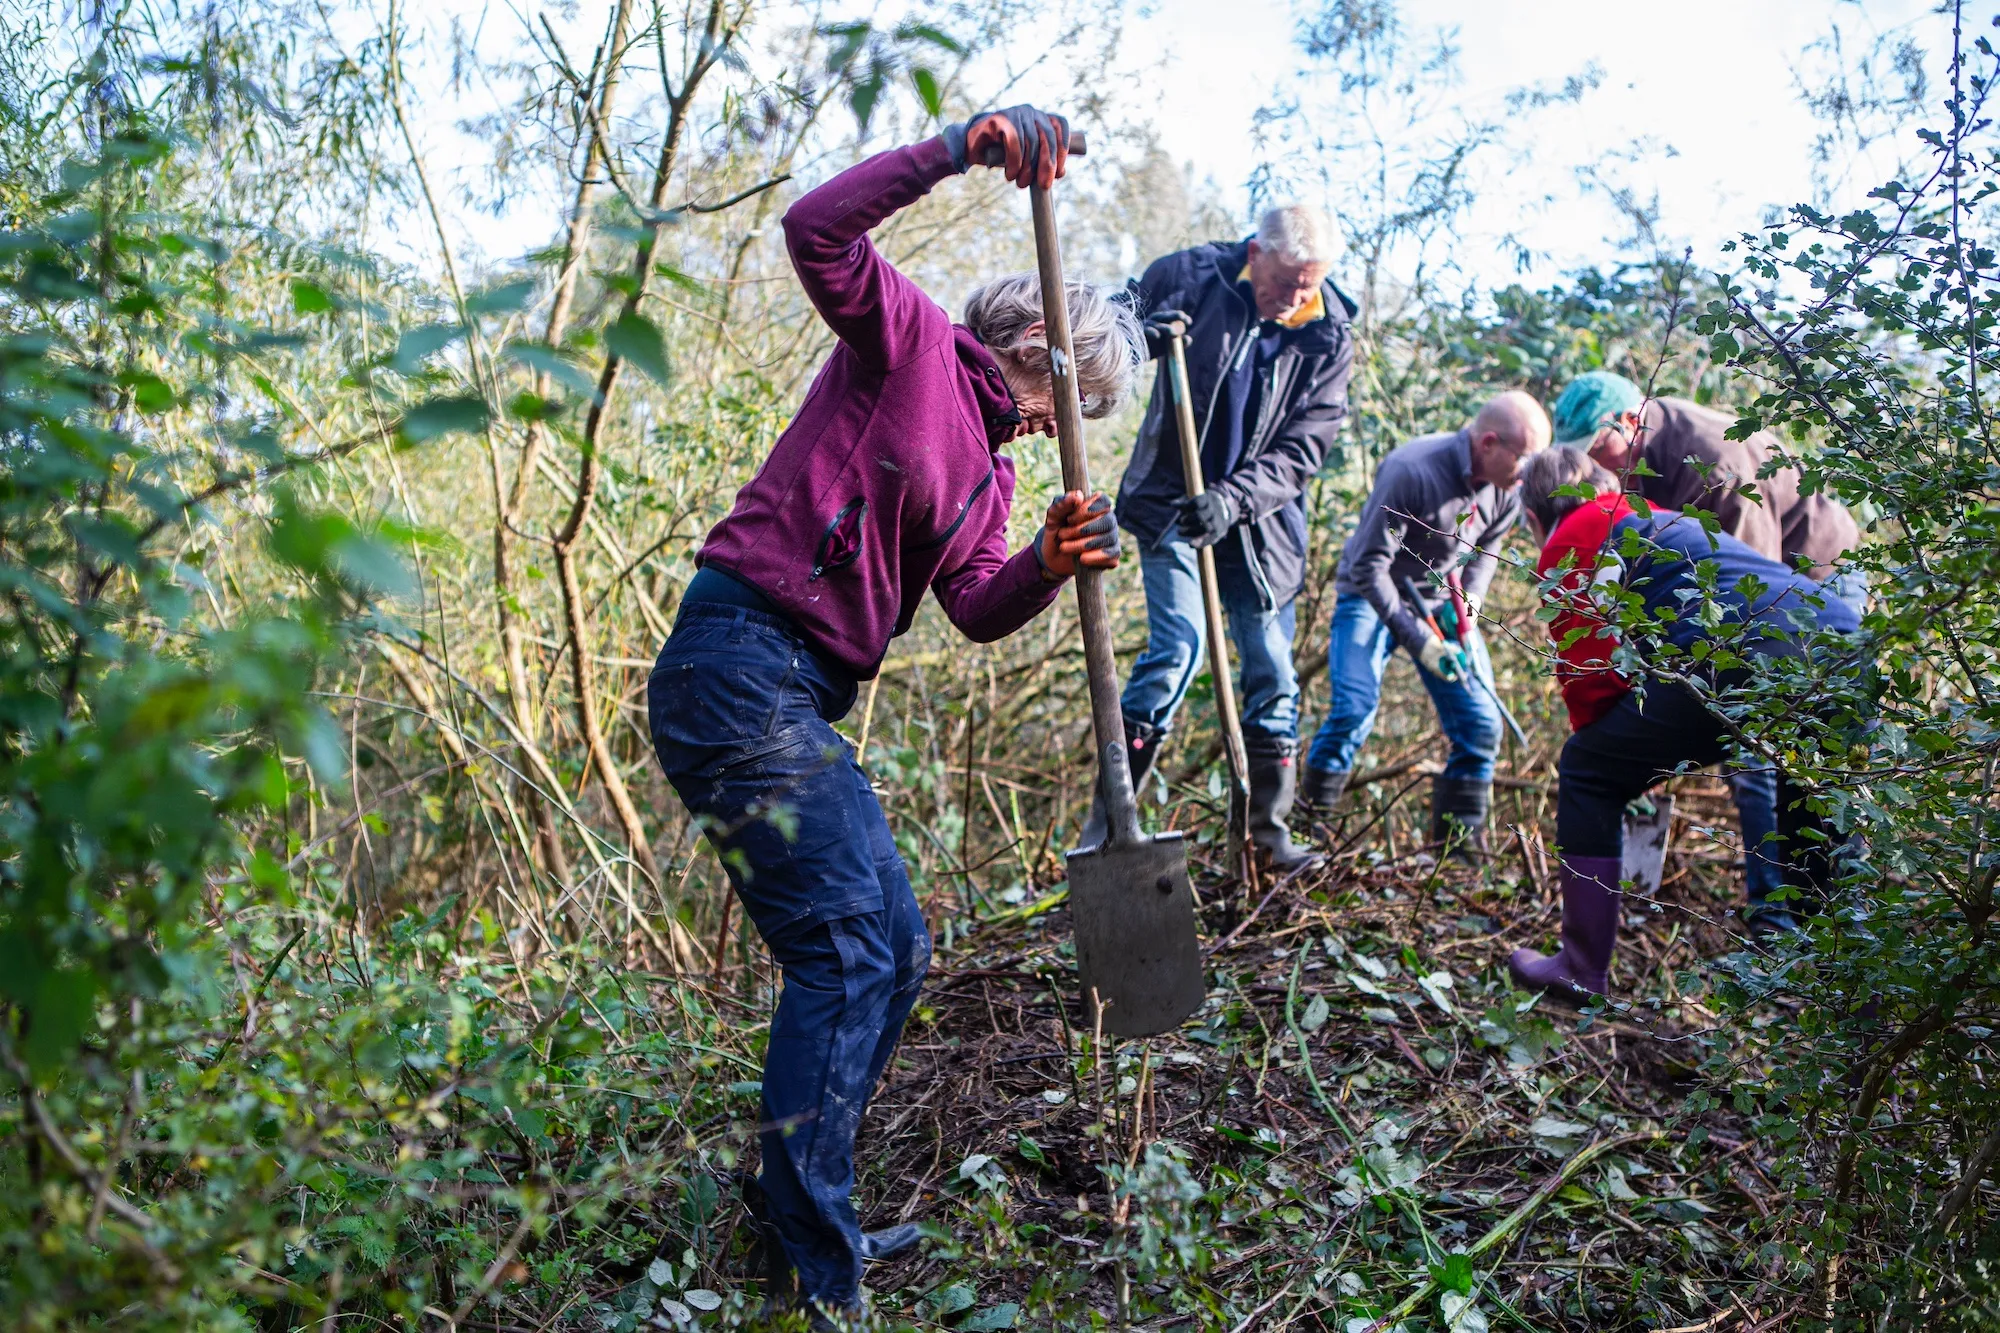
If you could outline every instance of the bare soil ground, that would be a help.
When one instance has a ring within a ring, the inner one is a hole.
[[[1177,806],[1194,841],[1213,991],[1198,1017],[1172,1036],[1096,1045],[1082,1021],[1059,885],[941,941],[924,1000],[864,1127],[857,1195],[867,1226],[922,1219],[936,1232],[918,1253],[869,1271],[874,1307],[887,1326],[992,1328],[1315,1329],[1763,1329],[1781,1326],[1758,1231],[1777,1189],[1736,1116],[1686,1113],[1711,1015],[1702,998],[1712,962],[1743,948],[1732,911],[1740,886],[1727,786],[1714,778],[1683,778],[1664,886],[1656,902],[1628,901],[1610,1009],[1585,1014],[1511,990],[1503,959],[1516,944],[1550,946],[1559,920],[1550,853],[1535,831],[1549,794],[1539,783],[1514,779],[1497,803],[1488,856],[1477,865],[1438,864],[1399,821],[1420,808],[1429,783],[1418,765],[1356,792],[1320,839],[1339,852],[1325,868],[1287,880],[1244,884],[1221,873],[1211,810],[1196,797]],[[733,1262],[751,1279],[756,1256],[739,1243]]]

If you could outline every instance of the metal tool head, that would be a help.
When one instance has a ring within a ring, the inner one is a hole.
[[[1621,879],[1632,884],[1631,892],[1641,897],[1651,898],[1660,891],[1663,882],[1665,857],[1667,852],[1675,806],[1674,796],[1667,793],[1653,793],[1650,798],[1655,810],[1651,816],[1642,816],[1629,811],[1624,815]]]
[[[1087,1009],[1095,995],[1105,1031],[1121,1036],[1146,1036],[1173,1029],[1198,1009],[1206,992],[1184,842],[1179,832],[1127,840],[1112,839],[1097,847],[1067,854],[1068,898],[1082,991]],[[1087,1021],[1097,1022],[1097,1014],[1086,1012]]]

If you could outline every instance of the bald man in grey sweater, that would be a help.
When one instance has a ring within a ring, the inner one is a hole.
[[[1433,782],[1432,836],[1442,842],[1457,825],[1460,843],[1481,844],[1502,723],[1490,687],[1491,665],[1476,629],[1477,611],[1497,567],[1499,543],[1519,519],[1518,476],[1523,459],[1549,445],[1551,426],[1540,404],[1521,391],[1506,391],[1488,402],[1468,425],[1457,431],[1424,437],[1397,448],[1381,462],[1373,491],[1340,561],[1329,649],[1330,707],[1308,753],[1303,795],[1323,814],[1337,803],[1374,722],[1386,660],[1397,647],[1411,654],[1451,747],[1445,769]],[[1466,622],[1462,642],[1446,642],[1433,632],[1427,620],[1448,602]],[[1413,606],[1403,592],[1405,579],[1414,583],[1426,600]]]

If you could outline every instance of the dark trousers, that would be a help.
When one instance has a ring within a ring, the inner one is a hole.
[[[1733,757],[1724,727],[1682,686],[1649,679],[1642,703],[1636,690],[1626,695],[1602,719],[1574,733],[1565,744],[1559,762],[1558,845],[1564,856],[1620,857],[1623,845],[1622,818],[1626,804],[1683,767],[1704,767]],[[1781,770],[1776,779],[1776,829],[1784,865],[1783,883],[1802,892],[1810,904],[1821,899],[1831,881],[1828,830],[1822,818],[1806,808],[1796,787]]]
[[[861,1269],[859,1225],[851,1202],[856,1131],[920,988],[930,957],[930,939],[883,813],[848,744],[831,727],[854,703],[854,680],[816,656],[782,618],[742,607],[686,603],[650,677],[649,714],[656,752],[674,789],[710,838],[746,910],[782,970],[783,988],[771,1026],[762,1091],[762,1186],[773,1221],[806,1295],[834,1308],[856,1303]]]

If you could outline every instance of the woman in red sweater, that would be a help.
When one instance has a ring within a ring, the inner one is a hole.
[[[1517,984],[1592,996],[1605,994],[1621,908],[1622,813],[1626,803],[1679,770],[1740,758],[1739,744],[1715,711],[1748,676],[1749,666],[1710,670],[1717,641],[1748,661],[1833,651],[1826,661],[1837,670],[1854,664],[1843,638],[1859,628],[1853,608],[1822,593],[1818,583],[1687,514],[1646,510],[1619,493],[1618,480],[1578,450],[1560,446],[1530,459],[1523,472],[1522,503],[1534,533],[1544,544],[1537,568],[1545,599],[1556,611],[1548,626],[1557,649],[1557,672],[1573,729],[1559,760],[1557,843],[1561,858],[1562,948],[1552,956],[1521,948],[1509,960]],[[1826,826],[1782,771],[1779,775],[1778,826],[1787,882],[1807,902],[1823,895],[1831,877]],[[1628,642],[1613,621],[1645,627]],[[1646,675],[1643,695],[1633,689],[1631,672]]]

